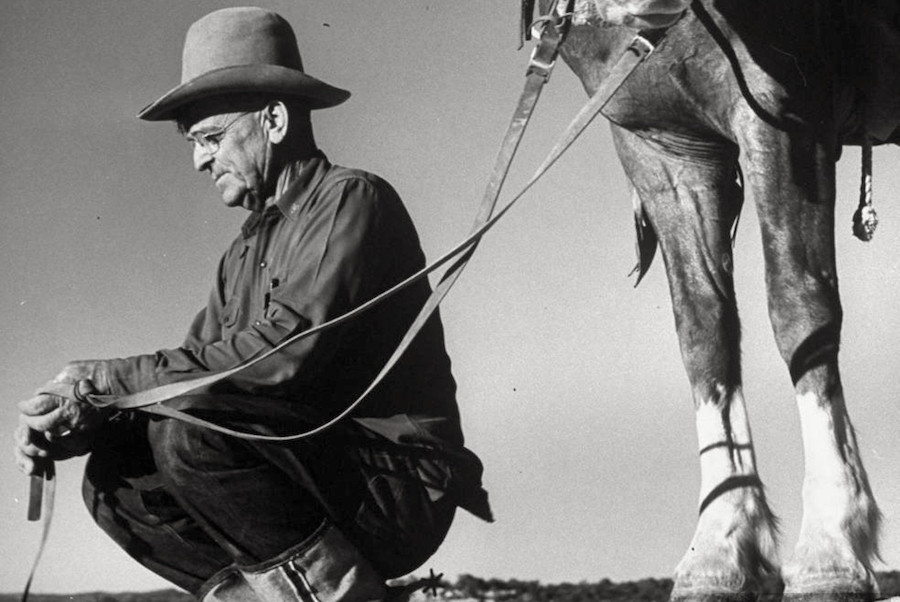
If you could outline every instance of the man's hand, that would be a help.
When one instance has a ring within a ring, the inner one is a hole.
[[[87,453],[90,449],[96,432],[110,414],[112,410],[96,408],[82,398],[87,394],[106,392],[107,387],[103,362],[95,361],[70,362],[55,378],[37,390],[35,396],[18,404],[20,409],[19,424],[14,433],[14,452],[15,460],[21,471],[28,475],[40,474],[40,459],[62,460]]]
[[[109,386],[107,372],[106,362],[102,360],[79,360],[70,362],[55,376],[52,382],[58,383],[75,384],[80,381],[89,380],[94,388],[91,392],[103,394],[109,393]]]

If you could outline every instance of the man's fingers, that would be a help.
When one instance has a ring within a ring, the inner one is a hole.
[[[34,475],[37,470],[35,458],[48,456],[48,452],[34,442],[39,439],[44,439],[42,435],[31,430],[28,423],[34,418],[24,412],[39,413],[47,411],[58,405],[47,399],[32,398],[17,404],[22,412],[19,416],[19,423],[13,433],[14,442],[13,449],[14,462],[21,472],[27,475]]]
[[[34,431],[44,432],[53,430],[57,430],[61,426],[66,427],[66,417],[63,407],[57,407],[56,409],[47,413],[36,415],[21,414],[21,422]]]
[[[74,382],[82,378],[86,378],[84,369],[79,362],[70,362],[54,377],[53,381],[58,383],[65,382]]]
[[[26,456],[34,458],[41,458],[50,457],[50,452],[32,442],[31,442],[21,446],[17,446],[17,450],[21,451]]]
[[[21,413],[26,416],[37,416],[47,414],[60,407],[64,402],[64,398],[52,395],[40,394],[18,403],[18,407]]]
[[[32,457],[48,457],[49,453],[47,447],[49,443],[42,434],[31,430],[22,423],[14,430],[15,447],[27,456]]]
[[[36,474],[36,470],[37,464],[33,458],[25,454],[18,447],[14,447],[13,454],[14,452],[14,462],[21,472],[29,476]]]
[[[89,379],[93,379],[95,373],[97,368],[98,360],[78,360],[67,363],[61,371],[52,379],[57,382],[73,383],[80,380]]]
[[[84,379],[79,381],[75,384],[75,388],[76,392],[83,396],[95,394],[100,392],[97,388],[93,381],[88,379]]]
[[[30,458],[47,458],[51,457],[50,452],[32,443],[30,443],[20,446],[14,446],[17,453]]]
[[[66,398],[71,399],[75,399],[75,388],[77,381],[71,382],[59,382],[52,380],[47,382],[35,391],[34,396],[46,395]]]

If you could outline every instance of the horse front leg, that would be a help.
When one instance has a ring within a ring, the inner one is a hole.
[[[844,400],[838,366],[838,350],[842,315],[834,255],[834,148],[809,136],[780,132],[759,122],[742,128],[745,172],[757,204],[763,238],[769,313],[780,352],[788,366],[794,384],[802,431],[805,467],[802,495],[803,517],[799,539],[790,562],[784,567],[785,600],[871,600],[877,592],[871,563],[877,556],[877,537],[880,515],[872,494]]]
[[[730,229],[740,204],[741,192],[736,182],[736,151],[732,144],[722,141],[678,140],[680,150],[696,145],[699,159],[671,153],[620,128],[613,128],[619,155],[659,239],[667,273],[682,355],[691,385],[696,416],[700,466],[699,518],[691,544],[677,567],[671,600],[702,602],[751,599],[760,581],[776,572],[775,551],[776,528],[756,466],[755,452],[741,385],[739,323],[733,283]]]

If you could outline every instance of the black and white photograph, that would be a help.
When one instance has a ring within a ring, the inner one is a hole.
[[[405,0],[3,0],[0,4],[0,197],[1,437],[7,460],[0,462],[0,602],[124,601],[185,602],[424,602],[428,599],[527,602],[870,602],[900,599],[900,7],[895,0],[534,0],[488,2]]]

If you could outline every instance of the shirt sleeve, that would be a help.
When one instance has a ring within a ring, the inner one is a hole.
[[[226,370],[277,345],[288,337],[347,312],[380,292],[389,257],[382,213],[383,195],[396,193],[381,190],[371,181],[358,177],[352,177],[338,182],[322,193],[308,215],[299,240],[291,242],[288,262],[289,274],[284,283],[274,290],[264,319],[224,340],[215,340],[214,334],[223,308],[222,271],[207,308],[198,314],[182,347],[108,361],[110,393],[126,394],[197,376],[204,372]],[[332,358],[340,340],[342,327],[336,327],[306,338],[229,379],[226,388],[258,395],[269,395],[290,390],[294,395],[313,380]]]

